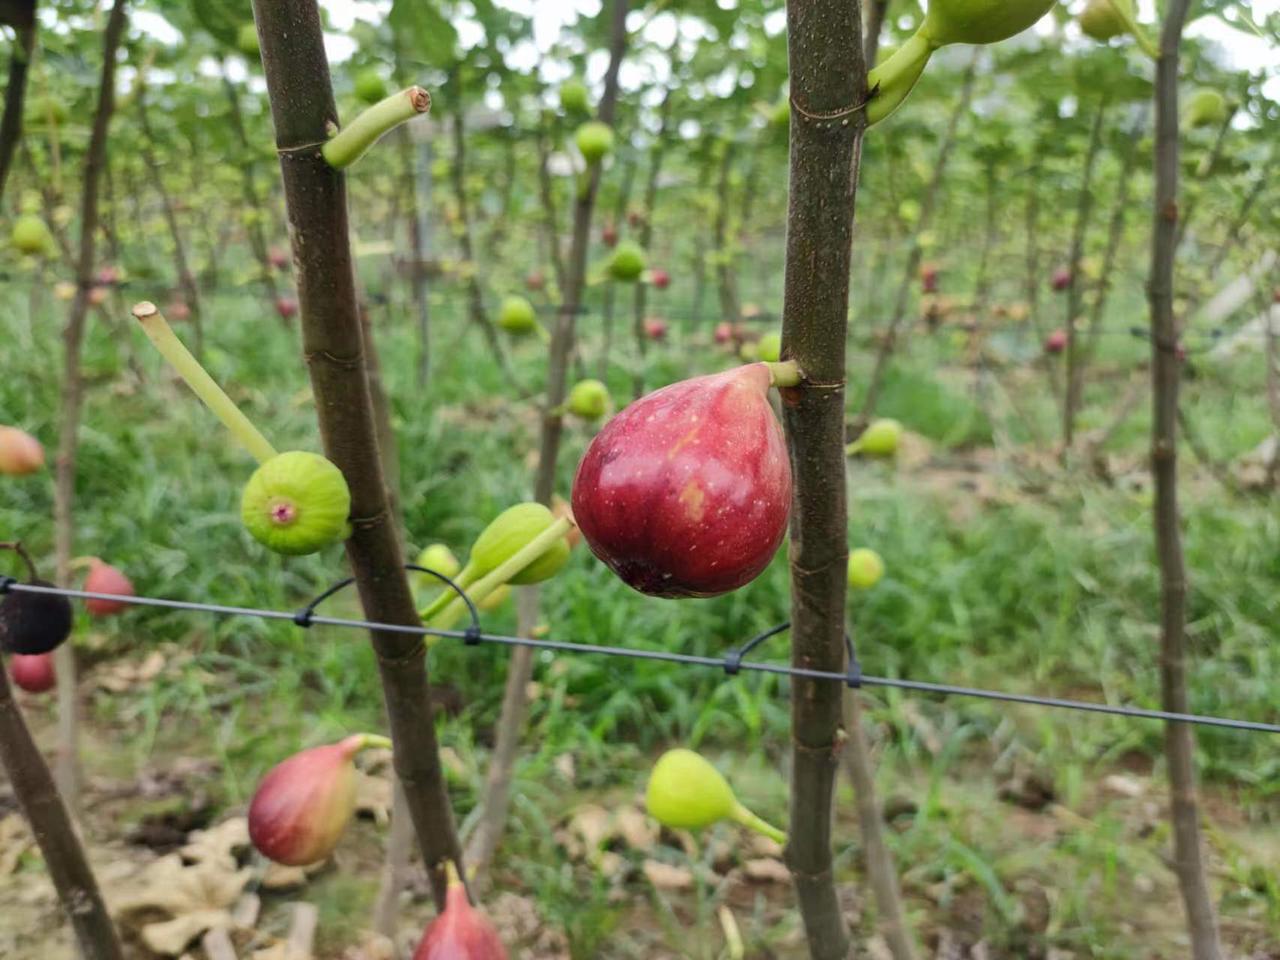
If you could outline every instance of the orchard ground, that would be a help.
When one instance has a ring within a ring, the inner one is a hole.
[[[851,616],[865,672],[1157,707],[1157,581],[1150,526],[1146,395],[1098,454],[1060,462],[1052,450],[1058,416],[1031,325],[1004,320],[977,353],[952,323],[911,332],[878,408],[911,431],[897,463],[850,461],[850,544],[873,546],[886,559],[886,580],[851,599]],[[259,931],[281,934],[296,900],[319,906],[318,956],[377,957],[366,936],[381,870],[388,789],[377,755],[360,802],[366,818],[345,838],[334,864],[309,875],[264,875],[236,829],[259,775],[297,748],[383,727],[373,654],[359,633],[140,608],[110,622],[80,620],[75,641],[85,669],[86,836],[109,899],[131,904],[123,919],[131,956],[150,956],[142,932],[256,890],[263,902]],[[788,704],[784,679],[586,656],[539,656],[512,817],[484,902],[518,957],[723,957],[722,904],[730,908],[751,957],[800,957],[805,952],[779,850],[725,826],[697,839],[658,832],[639,803],[648,766],[668,745],[692,745],[717,761],[755,812],[785,823]],[[1159,724],[866,689],[882,793],[911,920],[931,957],[1142,959],[1186,956],[1186,937],[1171,869]],[[84,361],[89,387],[78,474],[77,544],[126,569],[143,595],[292,610],[345,573],[339,550],[300,560],[270,556],[241,529],[236,504],[253,465],[149,351],[127,308],[151,292],[128,284],[92,323]],[[414,546],[442,539],[461,554],[490,517],[528,494],[545,352],[536,339],[510,342],[515,389],[463,313],[463,287],[447,278],[432,285],[435,363],[428,390],[414,387],[415,346],[404,292],[375,257],[361,260],[398,432],[405,527]],[[1192,708],[1269,721],[1279,694],[1274,627],[1280,521],[1273,498],[1230,488],[1183,450],[1184,513],[1191,582]],[[1268,735],[1198,731],[1213,884],[1231,957],[1280,958],[1280,751]],[[668,602],[633,594],[580,546],[565,573],[543,587],[545,621],[554,637],[718,655],[787,617],[785,556],[745,589],[715,600]],[[227,289],[208,298],[207,367],[281,448],[318,449],[312,405],[296,336],[251,289]],[[501,695],[506,649],[441,642],[430,652],[453,800],[464,831],[482,783]],[[0,410],[52,445],[60,309],[38,285],[7,284],[0,322],[7,355]],[[1193,350],[1186,393],[1199,432],[1224,470],[1247,487],[1242,458],[1269,434],[1256,353],[1220,360]],[[7,791],[0,788],[0,955],[58,960],[73,954],[43,868]],[[1122,332],[1143,311],[1137,275],[1119,283],[1081,419],[1083,432],[1105,429],[1129,383],[1145,388],[1147,344]],[[688,283],[679,278],[655,309],[672,320],[666,343],[649,345],[649,387],[739,362],[712,342],[715,310],[692,322]],[[837,867],[864,956],[885,957],[865,888],[851,791],[840,786]],[[45,556],[51,547],[49,474],[6,483],[0,529]],[[207,880],[178,907],[148,903],[161,859],[186,846],[181,863]],[[634,357],[624,296],[607,381],[617,404],[630,398]],[[412,942],[431,913],[424,876],[415,864],[402,931]],[[866,323],[855,322],[849,410],[854,413],[872,353]],[[596,305],[581,319],[583,375],[596,375],[603,328]],[[52,701],[27,697],[26,711],[43,744],[53,744]],[[593,427],[572,426],[561,494]],[[486,628],[513,630],[511,604],[485,617]],[[349,595],[330,602],[331,613],[357,613]],[[783,659],[783,638],[759,655]]]

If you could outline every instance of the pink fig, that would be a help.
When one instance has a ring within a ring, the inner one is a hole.
[[[101,286],[112,286],[119,282],[120,278],[119,270],[113,266],[108,265],[103,267],[97,272],[96,279],[97,284]]]
[[[665,339],[668,331],[668,324],[664,319],[657,317],[649,317],[644,320],[643,327],[645,335],[650,339],[656,341],[661,341]]]
[[[939,270],[937,266],[933,264],[924,264],[920,269],[920,274],[922,285],[922,291],[927,294],[933,294],[938,292],[939,284]]]
[[[423,938],[413,956],[413,960],[507,960],[508,954],[495,928],[485,915],[471,905],[465,886],[459,878],[454,864],[450,860],[446,867],[448,875],[446,908],[428,925]]]
[[[85,592],[110,594],[128,597],[135,596],[135,589],[128,577],[119,569],[96,558],[92,558],[90,568],[84,583]],[[121,612],[131,606],[127,602],[90,598],[85,600],[85,606],[88,613],[95,616],[105,616]]]
[[[367,735],[357,734],[334,744],[307,749],[293,755],[272,768],[261,781],[250,804],[248,818],[250,839],[257,850],[275,862],[292,866],[302,866],[323,860],[332,853],[354,814],[357,782],[354,757],[371,740]]]
[[[655,289],[660,290],[664,290],[669,287],[671,280],[670,274],[666,270],[658,268],[651,271],[651,282]]]
[[[715,343],[720,344],[728,344],[733,340],[734,336],[733,326],[730,322],[722,321],[716,325],[713,335]]]
[[[526,276],[525,281],[526,288],[533,292],[538,292],[544,290],[546,283],[546,279],[544,274],[540,271],[532,271]]]
[[[11,657],[9,668],[13,682],[21,689],[30,693],[44,693],[56,686],[56,678],[53,654],[48,652],[40,654],[28,655],[16,654]]]
[[[277,247],[272,247],[267,254],[268,260],[271,267],[277,270],[284,270],[289,264],[289,254],[281,248]]]
[[[191,310],[186,302],[179,300],[174,300],[167,305],[165,312],[169,319],[179,322],[186,321],[191,316]]]
[[[591,550],[625,582],[642,593],[666,597],[706,597],[731,591],[751,581],[767,566],[784,537],[792,489],[791,471],[782,430],[767,400],[772,376],[768,363],[756,363],[674,384],[638,399],[611,420],[592,441],[579,464],[572,492],[572,511]]]
[[[36,472],[43,468],[45,461],[44,449],[37,439],[19,428],[7,426],[0,426],[0,474],[14,476],[24,475]]]
[[[1051,354],[1058,354],[1064,351],[1068,342],[1067,332],[1063,329],[1055,329],[1046,338],[1044,346],[1045,352]]]
[[[1062,292],[1066,290],[1071,286],[1072,280],[1072,274],[1070,270],[1066,268],[1059,268],[1053,272],[1051,280],[1052,289],[1056,292]]]
[[[286,296],[281,296],[277,298],[275,305],[277,312],[283,319],[291,319],[298,311],[299,304],[296,299]]]
[[[611,223],[606,225],[602,228],[601,235],[602,242],[606,247],[613,248],[618,242],[619,238],[618,229]]]

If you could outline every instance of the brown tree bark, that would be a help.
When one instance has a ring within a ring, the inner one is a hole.
[[[341,469],[351,489],[353,534],[344,544],[366,618],[375,622],[412,626],[420,625],[386,491],[364,358],[350,243],[345,176],[327,164],[317,148],[327,140],[327,129],[338,122],[316,0],[255,0],[254,9],[275,130],[301,303],[302,335],[326,455]],[[396,774],[404,789],[438,909],[444,906],[446,860],[460,861],[461,855],[436,741],[424,644],[420,636],[381,630],[371,632],[389,718]]]
[[[74,507],[76,461],[83,394],[81,357],[89,293],[93,284],[98,229],[100,180],[105,161],[109,126],[114,109],[116,57],[127,23],[127,0],[115,0],[103,36],[103,58],[97,102],[88,147],[85,155],[80,210],[80,232],[75,261],[77,287],[63,333],[63,362],[59,435],[55,463],[54,515],[55,535],[55,583],[70,586],[74,548]],[[56,772],[59,789],[70,811],[79,809],[80,771],[78,752],[78,682],[73,642],[66,642],[56,652],[58,719],[58,747]]]
[[[3,116],[0,120],[0,199],[3,198],[5,186],[22,133],[23,116],[27,78],[35,47],[36,36],[35,13],[35,0],[20,0],[11,11],[15,35],[14,44],[10,56],[8,81],[5,92]]]
[[[782,390],[783,418],[794,477],[790,543],[792,666],[840,672],[845,662],[844,619],[848,546],[844,438],[845,354],[854,209],[865,120],[866,68],[862,43],[861,3],[842,0],[793,0],[786,6],[791,84],[790,177],[783,315],[783,357],[795,360],[805,375],[799,386]],[[790,836],[786,851],[813,960],[841,960],[850,954],[850,938],[835,886],[832,846],[832,804],[841,746],[843,690],[838,684],[794,678],[791,692],[793,753],[790,806]]]
[[[1150,273],[1148,285],[1151,320],[1153,403],[1152,460],[1155,494],[1153,519],[1161,581],[1161,635],[1160,648],[1161,708],[1172,712],[1190,712],[1186,674],[1186,638],[1185,633],[1187,578],[1180,528],[1177,474],[1177,424],[1180,365],[1176,355],[1178,339],[1173,306],[1178,214],[1179,162],[1178,72],[1180,43],[1191,0],[1169,0],[1161,32],[1155,82],[1155,190]],[[1175,868],[1187,918],[1194,960],[1221,960],[1217,922],[1207,880],[1198,810],[1193,731],[1189,724],[1169,722],[1165,726],[1165,750],[1170,788]]]

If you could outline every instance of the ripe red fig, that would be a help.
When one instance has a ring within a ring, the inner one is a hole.
[[[0,426],[0,475],[20,476],[36,472],[43,468],[45,460],[44,448],[33,436],[16,427]]]
[[[284,270],[289,264],[289,254],[281,248],[277,247],[272,247],[267,256],[270,266],[277,270]]]
[[[117,568],[94,557],[83,587],[86,592],[111,594],[123,596],[133,596],[135,592],[133,585],[127,576]],[[127,602],[99,599],[85,599],[85,606],[88,613],[95,616],[104,616],[114,614],[128,608]]]
[[[43,693],[53,688],[56,684],[54,657],[52,653],[28,655],[15,654],[11,657],[9,667],[13,682],[21,689],[30,693]]]
[[[643,327],[645,335],[650,339],[656,341],[664,340],[668,331],[668,324],[664,319],[657,317],[649,317],[644,320]]]
[[[579,464],[572,491],[572,511],[591,550],[625,582],[642,593],[667,597],[707,597],[731,591],[751,581],[768,565],[784,536],[791,496],[791,472],[782,431],[766,397],[772,378],[768,364],[757,363],[676,383],[639,399],[613,418],[593,440]]]
[[[97,272],[96,281],[99,286],[111,286],[119,282],[120,276],[118,269],[113,266],[108,265],[103,267]]]
[[[1071,286],[1072,280],[1072,275],[1071,271],[1065,268],[1059,268],[1053,272],[1051,280],[1052,289],[1056,292],[1062,292],[1066,290]]]
[[[87,296],[88,302],[93,306],[99,306],[105,303],[109,295],[109,287],[101,285],[95,285],[89,289]]]
[[[275,862],[292,866],[308,865],[325,859],[332,853],[351,819],[355,808],[357,779],[353,758],[371,740],[367,735],[357,734],[334,744],[304,750],[286,759],[269,771],[259,785],[250,804],[248,819],[250,839],[257,850]]]
[[[1175,357],[1180,362],[1184,362],[1187,360],[1188,354],[1185,344],[1178,342],[1175,346]]]
[[[1045,341],[1044,348],[1045,352],[1051,354],[1058,354],[1064,351],[1067,345],[1068,340],[1066,331],[1062,329],[1056,329],[1049,334]]]
[[[713,335],[715,343],[720,344],[728,344],[733,340],[734,336],[733,326],[730,322],[722,321],[716,325]]]
[[[278,313],[283,319],[290,319],[298,312],[298,303],[294,298],[286,296],[279,296],[276,301],[275,306]]]
[[[660,290],[664,290],[669,287],[671,280],[670,274],[666,270],[658,268],[651,271],[651,282],[655,289]]]
[[[528,274],[525,279],[526,288],[532,292],[538,292],[543,290],[546,284],[545,275],[540,271],[533,271]]]
[[[178,300],[173,300],[165,307],[165,312],[168,318],[180,322],[189,319],[191,312],[190,308],[184,301]]]
[[[428,925],[423,938],[413,956],[413,960],[507,960],[508,954],[496,930],[488,919],[471,905],[465,887],[459,878],[456,867],[451,860],[445,865],[448,876],[446,908]]]
[[[602,243],[607,247],[612,248],[618,243],[619,235],[616,227],[612,224],[607,224],[602,228],[601,235]]]
[[[922,292],[929,294],[933,294],[938,292],[939,284],[939,271],[936,265],[930,264],[923,264],[920,269],[920,274],[922,285]]]

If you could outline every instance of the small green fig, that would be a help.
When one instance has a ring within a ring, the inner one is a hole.
[[[646,255],[643,249],[633,242],[623,242],[616,247],[607,264],[607,273],[613,280],[623,282],[636,282],[644,272],[646,265]]]
[[[553,524],[556,518],[548,507],[534,501],[514,505],[501,513],[482,532],[473,545],[466,567],[460,576],[469,584],[493,571]],[[562,537],[553,547],[510,579],[510,583],[520,585],[538,583],[555,575],[567,561],[571,550]]]
[[[757,343],[757,356],[759,360],[769,362],[776,362],[780,361],[781,345],[781,335],[777,333],[769,333],[762,336]]]
[[[423,549],[419,554],[415,562],[417,565],[441,574],[446,577],[452,578],[460,571],[461,566],[456,557],[447,545],[443,543],[433,543]],[[424,586],[440,586],[444,582],[427,574],[418,573]]]
[[[1081,31],[1087,36],[1099,42],[1104,42],[1129,32],[1129,24],[1136,16],[1132,0],[1089,0],[1078,19]]]
[[[884,418],[872,422],[860,437],[847,447],[847,452],[851,454],[860,453],[875,457],[892,457],[897,453],[900,443],[902,432],[901,424],[896,420]]]
[[[882,577],[885,571],[883,560],[877,552],[868,548],[859,548],[850,552],[848,559],[847,580],[849,587],[860,590],[871,589]]]
[[[279,454],[264,462],[253,474],[244,490],[241,503],[242,520],[253,537],[275,552],[290,555],[310,554],[350,536],[348,518],[351,504],[350,491],[340,470],[323,456],[303,451],[291,451]]]
[[[1193,128],[1223,124],[1228,117],[1228,107],[1226,99],[1219,91],[1210,88],[1201,88],[1193,93],[1188,102],[1185,116],[1188,125]]]
[[[597,164],[614,149],[614,133],[610,126],[598,121],[589,121],[578,128],[575,135],[575,141],[579,151],[588,164]]]
[[[529,300],[521,296],[512,295],[505,297],[501,304],[498,315],[498,326],[512,335],[522,336],[535,332],[539,327],[535,310]]]
[[[594,379],[587,379],[576,383],[570,391],[566,405],[569,412],[585,420],[595,420],[603,416],[607,410],[610,399],[608,389],[601,381]]]
[[[260,44],[255,24],[251,21],[243,24],[238,28],[236,39],[236,48],[245,57],[255,59],[260,58]]]
[[[53,251],[54,239],[47,225],[38,215],[26,214],[15,219],[11,235],[11,243],[14,249],[25,255],[45,255]]]
[[[646,806],[649,814],[665,826],[675,829],[702,829],[724,820],[731,820],[782,843],[786,840],[784,833],[759,818],[739,802],[728,782],[713,765],[700,755],[688,749],[676,748],[662,755],[651,772],[646,791]]]
[[[590,109],[588,89],[584,83],[577,79],[571,79],[562,84],[559,90],[559,101],[564,112],[572,114],[587,114]]]
[[[354,78],[354,91],[358,99],[369,104],[377,103],[387,97],[388,93],[385,82],[377,69],[373,67],[369,67],[360,71]]]

